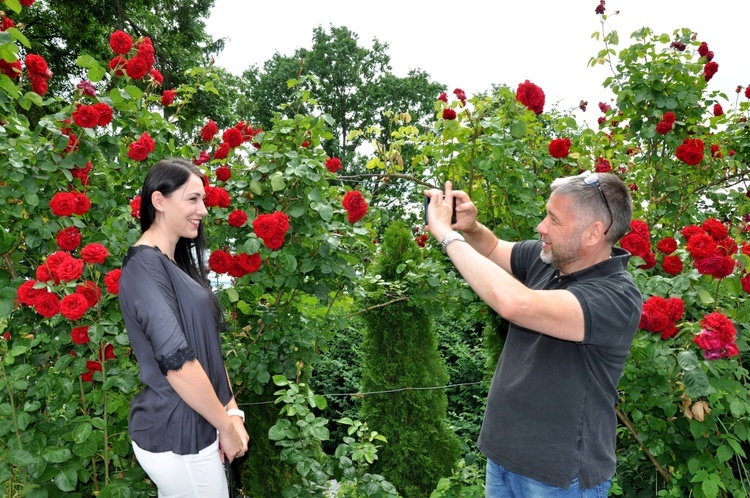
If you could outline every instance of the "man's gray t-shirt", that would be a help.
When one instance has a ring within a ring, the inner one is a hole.
[[[129,427],[131,437],[142,449],[152,452],[171,451],[178,454],[195,454],[217,440],[216,429],[182,400],[166,379],[167,370],[178,370],[185,361],[197,359],[205,371],[221,403],[226,405],[232,397],[222,356],[220,334],[209,289],[201,286],[156,248],[144,245],[130,248],[124,261],[120,282],[119,300],[130,343],[138,363],[141,381],[146,385],[134,398],[131,404]]]
[[[526,241],[515,245],[511,254],[512,274],[530,289],[567,289],[575,295],[582,307],[585,324],[585,339],[580,343],[561,340],[511,324],[490,388],[485,415],[477,446],[489,459],[515,473],[566,489],[577,474],[584,490],[612,478],[615,470],[616,414],[614,408],[618,395],[617,388],[641,315],[642,297],[626,267],[631,254],[615,247],[611,258],[591,267],[569,275],[563,275],[540,259],[541,241]]]

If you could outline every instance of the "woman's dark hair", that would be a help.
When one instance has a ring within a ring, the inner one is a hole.
[[[205,183],[204,175],[192,162],[179,158],[168,158],[159,161],[153,165],[146,177],[141,192],[141,216],[140,220],[142,233],[148,230],[155,218],[156,211],[152,201],[152,193],[159,191],[163,196],[168,197],[187,182],[191,175],[195,175]],[[174,259],[175,263],[193,279],[208,290],[212,300],[213,311],[221,330],[224,324],[223,313],[217,297],[212,291],[207,274],[206,258],[207,248],[206,240],[202,221],[198,228],[197,236],[193,239],[180,237],[175,248]]]

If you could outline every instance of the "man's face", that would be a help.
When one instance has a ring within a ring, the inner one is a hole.
[[[568,198],[553,193],[547,203],[547,215],[537,227],[538,232],[543,243],[542,250],[540,257],[544,262],[553,266],[563,272],[581,257],[581,245],[582,225],[579,218],[576,214],[572,201]]]

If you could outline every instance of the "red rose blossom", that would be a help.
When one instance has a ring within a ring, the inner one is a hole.
[[[95,361],[87,360],[87,369],[88,369],[86,373],[81,374],[81,379],[86,382],[93,382],[93,378],[94,372],[102,372],[102,367],[101,363]]]
[[[695,225],[689,225],[684,227],[681,231],[681,235],[688,241],[695,235],[700,234],[705,234],[705,230]]]
[[[74,293],[75,294],[69,294],[64,296],[60,303],[60,313],[69,320],[77,320],[83,317],[88,309],[88,303],[86,299],[83,295]]]
[[[328,157],[324,164],[327,170],[328,169],[331,173],[335,173],[342,169],[342,164],[340,159],[336,157]]]
[[[728,236],[728,230],[726,226],[720,221],[715,218],[708,218],[701,224],[701,228],[716,241],[722,240]]]
[[[450,108],[446,108],[445,110],[444,108],[442,115],[442,119],[447,120],[455,120],[457,116],[457,114],[455,110]]]
[[[110,37],[109,42],[110,47],[114,53],[120,55],[124,55],[128,53],[133,46],[133,42],[132,37],[128,34],[120,30],[116,30]]]
[[[75,192],[74,195],[75,195],[74,214],[81,216],[87,213],[91,207],[91,203],[89,199],[85,193]]]
[[[365,216],[367,212],[368,206],[367,202],[359,191],[354,190],[347,192],[342,200],[342,205],[348,213],[348,219],[349,223],[355,223]]]
[[[235,227],[241,227],[247,222],[248,218],[247,214],[241,210],[235,210],[229,214],[228,219],[228,225]]]
[[[682,161],[689,165],[697,165],[703,160],[703,150],[704,146],[702,141],[698,139],[684,139],[682,144],[676,148],[676,157]]]
[[[555,138],[557,139],[552,139],[548,147],[550,155],[555,158],[562,158],[566,157],[569,153],[571,145],[570,139],[566,138]]]
[[[683,263],[679,256],[675,255],[668,255],[663,258],[662,264],[662,268],[664,272],[670,275],[674,276],[682,272],[683,268]]]
[[[140,218],[141,210],[141,196],[137,194],[137,196],[133,198],[130,202],[131,213],[131,217],[138,219]]]
[[[214,121],[209,119],[209,120],[204,126],[201,131],[200,135],[203,142],[208,142],[212,140],[218,132],[218,125]]]
[[[161,101],[162,105],[166,107],[171,105],[172,104],[174,100],[176,95],[176,91],[173,89],[168,89],[170,90],[165,90],[162,94]]]
[[[220,181],[224,182],[228,181],[231,177],[231,169],[227,166],[225,165],[218,168],[217,167],[216,174],[216,178]]]
[[[31,279],[21,284],[17,289],[17,298],[20,303],[29,306],[33,306],[36,298],[42,291],[41,289],[35,289],[34,287],[38,282],[37,280]]]
[[[77,125],[83,128],[93,128],[98,124],[99,118],[99,113],[94,106],[86,105],[79,105],[72,113],[73,122]]]
[[[667,122],[662,121],[657,124],[656,128],[656,132],[661,135],[666,135],[668,132],[672,130],[673,126],[671,123],[667,123]]]
[[[232,256],[225,251],[221,250],[215,250],[210,254],[208,261],[209,268],[214,272],[218,274],[222,274],[227,273],[231,264],[232,260]]]
[[[225,159],[229,155],[230,147],[229,143],[225,142],[221,142],[216,148],[213,155],[213,159]]]
[[[89,343],[88,326],[83,326],[81,327],[76,327],[71,330],[71,339],[73,343],[78,344],[84,344]]]
[[[715,74],[718,70],[719,66],[716,62],[708,62],[704,67],[704,78],[706,82],[710,81]]]
[[[229,275],[235,278],[240,278],[248,274],[254,273],[260,268],[261,262],[260,254],[256,253],[252,254],[241,253],[231,257],[231,262],[228,271]]]
[[[146,131],[134,142],[128,145],[128,157],[136,161],[143,161],[147,159],[149,154],[155,150],[155,142]]]
[[[98,111],[99,117],[97,124],[100,126],[107,126],[112,121],[113,115],[113,109],[107,104],[103,102],[97,102],[93,107]]]
[[[109,69],[113,72],[114,76],[124,76],[125,72],[124,68],[127,63],[127,59],[124,58],[118,55],[111,59],[108,65]]]
[[[63,250],[71,252],[78,248],[82,239],[80,232],[77,227],[68,227],[60,230],[56,237],[58,247]]]
[[[235,148],[242,144],[244,140],[241,131],[235,128],[229,128],[223,132],[222,137],[223,141],[227,143],[230,148]]]
[[[76,206],[76,194],[72,192],[59,192],[54,194],[50,201],[50,209],[55,216],[68,217],[72,215]]]
[[[686,246],[686,248],[692,257],[697,260],[711,256],[715,253],[717,245],[713,238],[707,234],[696,234],[691,237]]]
[[[85,297],[87,301],[89,308],[94,307],[101,299],[101,290],[93,281],[89,280],[76,286],[75,292]]]
[[[132,79],[137,80],[141,79],[147,74],[149,67],[146,61],[140,56],[137,55],[127,61],[125,65],[125,71],[128,76]]]
[[[107,248],[103,245],[98,243],[92,243],[87,245],[82,249],[81,254],[82,259],[87,263],[92,264],[98,263],[99,264],[103,264],[109,255]]]
[[[60,310],[60,301],[57,295],[48,291],[40,291],[35,300],[33,305],[36,312],[47,318],[51,318],[58,314]]]
[[[107,290],[110,294],[117,295],[119,292],[119,282],[121,274],[121,269],[113,269],[105,275],[104,280],[105,286]]]
[[[284,237],[286,233],[290,228],[288,216],[282,212],[278,211],[270,214],[260,214],[253,220],[252,225],[256,235],[263,240],[264,244],[270,249],[275,250],[281,248],[284,242]]]
[[[677,248],[677,242],[674,238],[670,237],[665,237],[657,243],[657,249],[661,252],[667,255],[672,254]]]
[[[545,95],[541,88],[527,80],[519,85],[516,94],[516,99],[529,109],[537,114],[542,114],[545,101]]]

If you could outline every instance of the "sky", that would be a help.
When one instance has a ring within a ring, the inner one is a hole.
[[[284,1],[249,2],[238,0],[217,0],[207,22],[207,32],[216,38],[226,38],[226,49],[216,58],[216,64],[236,74],[253,65],[260,67],[276,53],[289,57],[298,48],[311,48],[313,31],[317,27],[344,26],[358,35],[359,45],[371,49],[373,37],[387,45],[394,76],[406,76],[410,69],[422,69],[434,81],[446,85],[449,93],[456,88],[462,88],[468,95],[489,90],[494,83],[515,87],[527,79],[541,87],[546,95],[545,111],[554,105],[561,109],[574,109],[582,99],[589,104],[586,112],[576,111],[576,116],[592,124],[599,116],[598,102],[612,102],[613,94],[601,84],[612,73],[606,65],[589,66],[589,62],[603,47],[603,43],[592,38],[592,33],[602,31],[601,17],[594,13],[599,0],[539,0],[527,2],[497,2],[490,0],[380,0],[369,2],[349,0]],[[747,20],[750,16],[750,2],[746,0],[606,0],[606,31],[617,30],[620,40],[617,51],[630,45],[632,32],[645,26],[657,33],[671,34],[678,28],[690,28],[714,53],[720,68],[709,84],[709,90],[723,91],[729,99],[719,101],[726,111],[735,103],[737,85],[750,86],[747,40]]]

